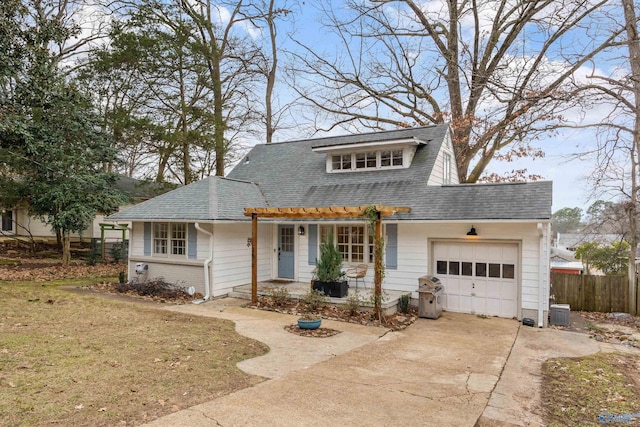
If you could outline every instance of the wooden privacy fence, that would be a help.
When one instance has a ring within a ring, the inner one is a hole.
[[[620,276],[607,276],[577,275],[558,273],[551,273],[551,280],[552,286],[551,293],[555,298],[555,304],[569,304],[572,311],[622,312],[628,312],[628,279],[626,275]]]

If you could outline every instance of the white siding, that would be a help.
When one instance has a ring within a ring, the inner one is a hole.
[[[459,179],[455,159],[455,155],[451,141],[450,132],[447,132],[437,156],[436,160],[428,180],[428,185],[443,185],[443,174],[444,168],[443,168],[445,153],[450,154],[451,164],[451,179],[450,184],[459,184]]]
[[[144,256],[144,223],[140,222],[133,222],[132,225],[132,231],[130,241],[129,243],[130,247],[130,255],[133,257]]]
[[[214,231],[213,282],[213,296],[218,296],[226,294],[236,286],[247,284],[251,282],[251,247],[247,245],[247,238],[251,236],[251,222],[232,224],[215,224]],[[258,280],[269,280],[271,276],[271,262],[273,246],[271,244],[271,224],[258,223]]]

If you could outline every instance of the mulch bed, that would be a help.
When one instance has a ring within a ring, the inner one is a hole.
[[[351,312],[342,306],[331,305],[327,304],[314,312],[319,315],[324,319],[341,321],[368,326],[376,326],[385,327],[395,331],[402,330],[417,320],[417,309],[411,307],[408,313],[396,313],[392,315],[385,316],[380,320],[376,320],[371,310],[361,309],[354,313]],[[261,297],[256,304],[247,304],[247,307],[293,315],[299,315],[309,311],[307,307],[303,302],[296,300],[290,300],[286,302],[275,302],[272,298],[266,297]]]
[[[328,328],[307,329],[302,329],[297,325],[287,325],[284,329],[288,332],[302,336],[307,337],[321,338],[325,338],[333,336],[343,332]]]

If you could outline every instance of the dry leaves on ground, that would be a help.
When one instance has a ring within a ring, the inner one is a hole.
[[[126,272],[127,267],[123,264],[104,264],[88,265],[84,262],[80,261],[73,261],[71,265],[63,267],[59,260],[41,259],[22,259],[19,264],[0,264],[0,280],[15,281],[32,281],[41,282],[65,279],[72,279],[92,277],[117,277],[121,271]]]
[[[319,315],[324,319],[341,321],[369,326],[379,326],[389,328],[393,330],[401,330],[414,323],[417,318],[417,310],[411,307],[408,313],[398,313],[383,317],[382,321],[376,320],[371,310],[362,309],[352,312],[343,306],[330,305],[328,304],[315,311]],[[283,303],[282,301],[276,302],[271,298],[267,297],[261,297],[256,304],[248,304],[248,307],[258,309],[278,312],[286,314],[299,315],[309,311],[304,303],[293,299]]]

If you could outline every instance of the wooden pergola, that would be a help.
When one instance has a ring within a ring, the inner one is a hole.
[[[334,219],[338,218],[353,219],[360,219],[369,218],[370,212],[374,211],[376,215],[375,221],[374,260],[374,289],[376,314],[379,314],[382,290],[382,257],[380,247],[382,235],[382,218],[391,216],[397,213],[409,213],[412,208],[381,205],[370,205],[368,206],[341,206],[319,207],[265,207],[245,208],[244,215],[252,217],[252,302],[257,303],[257,258],[258,236],[258,218],[319,219]]]

